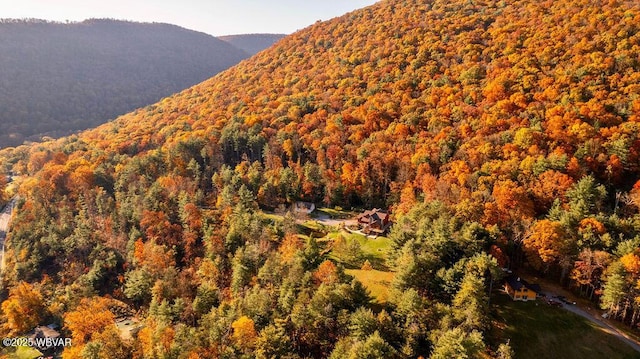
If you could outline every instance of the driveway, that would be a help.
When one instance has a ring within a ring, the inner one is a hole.
[[[615,327],[602,318],[599,311],[579,303],[575,305],[563,303],[563,308],[588,320],[602,328],[605,332],[615,336],[633,348],[638,352],[640,352],[640,343]],[[569,298],[573,297],[565,290],[552,283],[546,282],[542,285],[544,289],[543,291],[548,297],[552,297],[561,295]],[[536,282],[537,279],[531,282]]]
[[[595,315],[577,305],[566,305],[562,305],[564,309],[574,313],[587,319],[601,327],[603,331],[615,336],[632,347],[637,351],[640,352],[640,343],[630,337],[625,333],[619,330],[601,318],[601,316],[596,313]]]
[[[349,226],[358,224],[356,219],[335,219],[331,218],[328,214],[320,212],[315,212],[315,218],[312,219],[324,225],[329,226],[337,226],[342,225]]]

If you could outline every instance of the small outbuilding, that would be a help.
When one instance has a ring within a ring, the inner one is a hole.
[[[299,201],[294,203],[293,208],[294,212],[296,213],[309,214],[313,212],[316,208],[314,203],[308,202]]]

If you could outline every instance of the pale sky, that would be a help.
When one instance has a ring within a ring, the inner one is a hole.
[[[173,24],[192,30],[204,32],[215,36],[250,33],[291,33],[308,26],[319,20],[327,20],[359,8],[374,4],[377,0],[0,0],[0,18],[33,18],[57,21],[82,21],[89,18],[109,18],[142,22],[159,22]]]

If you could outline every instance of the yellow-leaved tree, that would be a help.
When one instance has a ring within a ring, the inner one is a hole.
[[[257,337],[257,333],[255,329],[255,325],[253,320],[246,316],[242,316],[236,320],[232,323],[233,333],[233,338],[238,347],[245,351],[247,351],[251,349],[255,346],[255,342]]]
[[[38,289],[26,282],[19,282],[17,285],[9,290],[9,298],[2,303],[2,310],[6,319],[5,328],[11,335],[24,334],[38,325],[45,312],[45,308],[42,295]]]

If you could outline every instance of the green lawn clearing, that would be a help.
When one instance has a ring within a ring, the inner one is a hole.
[[[375,302],[379,304],[383,304],[387,302],[389,295],[390,286],[394,276],[394,272],[389,272],[374,270],[347,269],[345,272],[354,277],[364,285],[369,291]]]
[[[37,349],[25,346],[19,346],[18,348],[17,346],[15,353],[11,354],[8,356],[9,358],[24,359],[31,359],[38,358],[42,356],[42,353],[39,351]]]
[[[489,336],[496,346],[509,340],[511,346],[516,353],[515,358],[530,359],[550,358],[579,359],[640,358],[640,354],[614,336],[605,332],[598,326],[579,316],[560,308],[552,307],[540,301],[530,302],[513,302],[507,295],[495,295],[492,310],[494,320],[492,324],[493,329]]]
[[[311,214],[312,217],[323,216],[327,216],[333,219],[345,219],[354,218],[356,215],[356,213],[351,211],[346,211],[340,208],[334,208],[322,207],[317,209],[313,212]]]
[[[388,270],[388,265],[386,261],[386,256],[389,251],[391,246],[391,241],[385,237],[370,238],[358,233],[352,233],[345,230],[329,232],[326,238],[327,241],[336,241],[340,235],[344,240],[342,246],[335,244],[332,254],[334,259],[344,264],[348,267],[359,269],[362,264],[365,260],[369,261],[373,268],[380,270]],[[351,246],[355,241],[359,254],[354,253]],[[352,259],[359,256],[361,258],[359,262]]]

